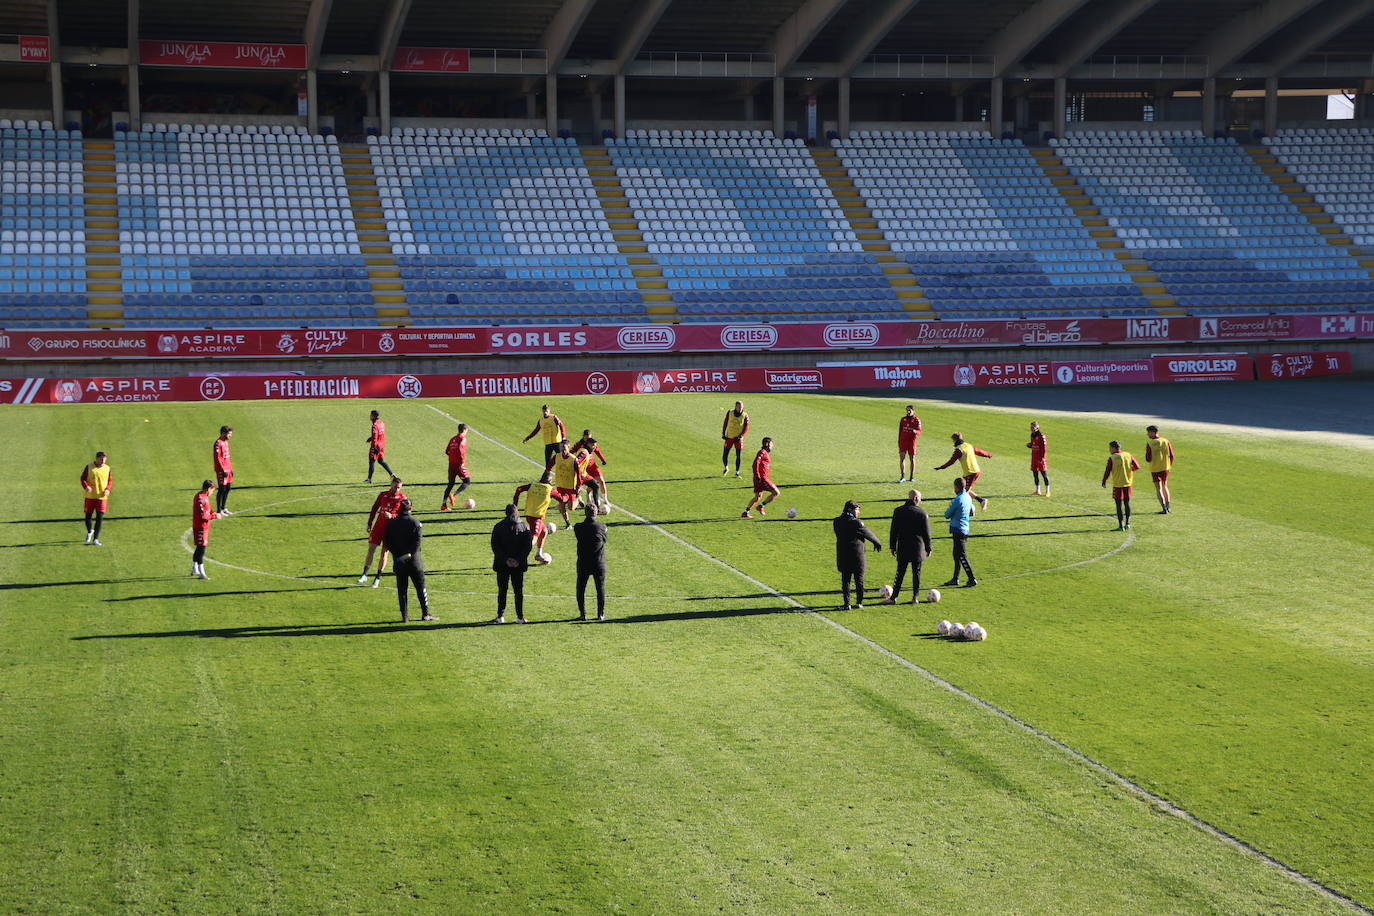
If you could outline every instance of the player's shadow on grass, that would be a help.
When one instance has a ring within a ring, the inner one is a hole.
[[[81,517],[78,515],[66,517],[33,519],[14,519],[3,522],[3,524],[14,525],[30,525],[35,524],[58,523],[77,525],[81,522]],[[178,514],[130,516],[123,515],[117,516],[106,516],[103,522],[107,525],[124,521],[164,519],[175,518],[183,518],[184,514]]]
[[[58,587],[107,585],[140,582],[167,581],[186,578],[182,576],[153,576],[149,577],[115,578],[111,579],[87,580],[31,582],[23,583],[0,583],[0,590],[17,590]]]
[[[336,586],[325,586],[312,588],[290,589],[273,589],[170,593],[160,594],[135,595],[116,598],[101,599],[108,603],[117,603],[150,600],[182,600],[221,597],[233,597],[251,595],[276,594],[290,594],[319,591],[331,591],[346,590],[350,586],[341,584]]]
[[[436,631],[494,627],[521,627],[509,618],[507,624],[496,624],[489,620],[442,623],[384,621],[347,624],[332,624],[228,627],[130,633],[99,634],[71,637],[73,641],[117,639],[194,638],[238,638],[378,635],[415,631]],[[648,623],[715,619],[789,613],[798,613],[801,609],[788,606],[768,605],[759,607],[610,617],[602,623]],[[560,617],[541,619],[533,618],[526,625],[583,623],[575,617]]]

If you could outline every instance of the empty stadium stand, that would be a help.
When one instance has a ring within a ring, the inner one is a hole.
[[[1192,313],[1235,312],[1288,312],[1339,308],[1368,302],[1374,293],[1374,281],[1345,251],[1331,245],[1239,146],[1227,138],[1208,138],[1191,131],[1141,132],[1087,131],[1055,141],[1059,155],[1127,247],[1140,256],[1183,308]]]
[[[54,129],[50,122],[0,120],[0,323],[10,328],[86,326],[84,207],[81,132]]]
[[[901,318],[905,311],[872,255],[866,253],[801,140],[780,140],[763,131],[727,130],[630,130],[622,141],[608,140],[610,156],[648,250],[660,266],[677,313],[685,320],[728,320],[746,316],[761,319]]]
[[[1149,312],[1149,304],[1111,251],[1101,249],[1021,141],[997,139],[981,131],[895,133],[858,131],[853,139],[834,141],[840,156],[896,255],[907,261],[939,317],[1041,317],[1049,315],[1125,315]]]
[[[116,134],[116,172],[125,326],[202,326],[213,323],[259,326],[372,323],[375,314],[335,139],[277,126],[147,125],[142,132]]]
[[[403,128],[397,136],[368,138],[389,237],[413,323],[562,323],[587,321],[628,322],[648,320],[629,265],[617,246],[580,153],[569,138],[551,138],[538,129],[479,129]]]
[[[1265,141],[1269,150],[1308,191],[1357,247],[1374,249],[1374,128],[1351,129],[1310,129],[1282,130]]]

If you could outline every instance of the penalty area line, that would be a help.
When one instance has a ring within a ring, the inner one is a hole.
[[[1129,794],[1168,814],[1178,818],[1238,851],[1255,859],[1286,877],[1355,912],[1374,915],[1374,910],[1290,866],[1247,842],[1153,792],[1120,773],[1044,731],[820,612],[777,590],[720,558],[626,508],[621,504],[617,507],[623,514],[656,531],[704,559],[733,573],[752,585],[833,628],[941,688],[981,708],[1020,730],[1043,741],[1096,773],[1109,779]],[[532,465],[542,467],[537,461],[469,426],[478,436]],[[1133,531],[1122,545],[1100,559],[1124,549],[1133,542]],[[456,418],[428,403],[428,408],[454,422]],[[1089,560],[1067,565],[1063,569],[1081,565]]]

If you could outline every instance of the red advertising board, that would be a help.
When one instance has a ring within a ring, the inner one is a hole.
[[[470,64],[469,48],[399,47],[395,51],[391,69],[397,71],[432,72],[468,72]]]
[[[139,64],[150,66],[275,69],[305,69],[307,58],[305,44],[225,42],[141,40],[139,44]]]
[[[51,58],[49,36],[44,36],[18,35],[19,59],[23,62],[49,62]]]
[[[1251,356],[1246,353],[1202,354],[1152,355],[1155,381],[1167,382],[1252,380],[1255,374]]]
[[[569,325],[504,327],[279,329],[24,331],[0,331],[0,359],[158,359],[433,356],[616,353],[725,352],[785,350],[838,351],[899,349],[1068,347],[1119,344],[1172,344],[1214,341],[1374,338],[1374,314],[1243,317],[1232,319],[1161,317],[1157,318],[795,323]]]
[[[408,374],[307,376],[296,374],[237,374],[144,378],[0,378],[0,403],[19,404],[363,398],[368,399],[437,397],[546,396],[696,392],[833,391],[963,386],[1054,385],[1164,381],[1192,381],[1252,378],[1253,369],[1248,354],[1216,354],[1200,356],[1157,356],[1150,360],[951,364],[902,363],[783,368],[537,371],[417,375]],[[1303,354],[1267,354],[1265,364],[1282,368],[1284,378],[1350,371],[1348,352]]]
[[[1261,379],[1282,379],[1316,377],[1352,373],[1351,353],[1345,351],[1265,353],[1255,356],[1256,376]]]

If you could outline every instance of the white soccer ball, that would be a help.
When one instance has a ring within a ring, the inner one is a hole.
[[[607,503],[599,506],[597,510],[597,515],[604,516],[609,514],[610,509],[610,505]]]
[[[953,638],[958,639],[963,639],[965,634],[965,628],[963,624],[955,621],[951,626],[949,635]]]
[[[976,633],[980,626],[976,621],[970,621],[965,628],[967,638],[972,638],[972,634]]]
[[[982,641],[986,639],[987,635],[987,631],[979,624],[970,636],[967,637],[975,641]]]
[[[552,560],[552,556],[547,552],[543,552],[537,555],[537,559],[544,564],[549,564]]]
[[[893,593],[893,589],[890,585],[884,584],[879,587],[878,591],[879,597],[885,600],[891,598]]]
[[[548,534],[553,534],[558,530],[555,522],[550,520],[545,522],[545,527]]]
[[[937,633],[942,636],[949,636],[953,625],[947,620],[941,620],[937,626]]]
[[[463,504],[465,509],[471,509],[475,508],[476,504],[475,500],[472,498],[467,498]]]
[[[941,599],[941,594],[939,590],[931,587],[926,594],[926,601],[932,603],[938,603]]]
[[[797,517],[798,511],[795,507],[789,507],[786,511],[786,515],[789,519],[793,519]]]

